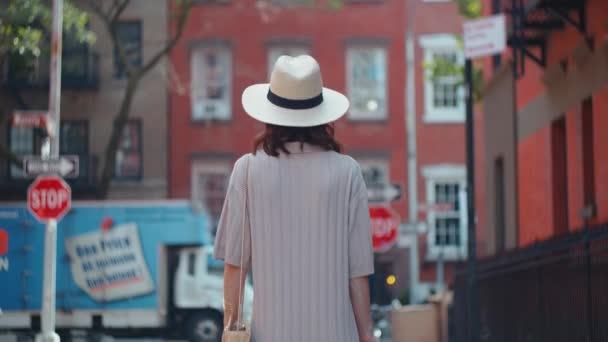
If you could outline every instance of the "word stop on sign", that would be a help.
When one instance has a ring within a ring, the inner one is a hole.
[[[40,209],[55,209],[62,208],[66,205],[69,200],[69,194],[67,190],[63,189],[46,189],[44,190],[32,190],[31,195],[31,206],[33,210]]]

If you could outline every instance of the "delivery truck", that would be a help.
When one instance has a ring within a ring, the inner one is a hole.
[[[220,341],[223,323],[223,264],[212,258],[212,243],[206,216],[198,212],[186,201],[130,202],[124,201],[73,202],[72,210],[59,222],[57,244],[56,308],[56,330],[60,335],[69,336],[74,332],[95,336],[185,338],[191,341],[206,342]],[[45,226],[37,221],[23,205],[0,205],[0,334],[34,335],[40,330],[43,282],[43,266]],[[253,293],[251,283],[246,284],[244,310],[247,317],[251,316]]]

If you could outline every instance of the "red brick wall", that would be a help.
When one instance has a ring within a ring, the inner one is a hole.
[[[417,187],[418,203],[427,203],[426,182],[420,171],[424,166],[446,163],[466,165],[465,144],[465,132],[463,123],[451,123],[447,124],[425,123],[423,119],[425,112],[425,74],[422,66],[424,59],[424,49],[420,46],[418,38],[421,35],[451,33],[458,36],[462,30],[462,19],[454,2],[427,2],[417,1],[415,26],[416,34],[416,80],[417,146],[418,168]],[[419,256],[421,261],[420,274],[421,282],[436,282],[436,262],[425,262],[427,243],[426,238],[423,234],[419,239]],[[453,263],[445,262],[445,277],[447,283],[451,282],[454,267]],[[426,220],[426,214],[420,210],[417,218],[422,221]]]
[[[551,178],[547,166],[551,165],[550,152],[549,128],[546,127],[520,143],[519,167],[520,217],[520,243],[525,244],[538,239],[550,237],[553,233],[548,229],[553,226],[554,208],[551,198],[553,189],[548,182]],[[568,176],[568,208],[569,224],[571,229],[579,229],[584,225],[579,212],[584,205],[583,181],[583,143],[581,113],[582,103],[566,113]],[[608,160],[601,152],[608,150],[608,140],[603,132],[608,128],[606,116],[608,91],[604,90],[593,95],[594,151],[595,196],[598,207],[599,218],[592,222],[605,222],[608,218],[608,201],[602,189],[607,189],[606,183]],[[551,34],[548,48],[549,66],[566,60],[574,69],[571,52],[583,37],[571,25],[566,25],[566,30]],[[523,108],[545,90],[541,78],[544,71],[527,59],[525,76],[517,83],[518,108]],[[600,0],[588,1],[588,31],[594,39],[595,45],[599,46],[606,36],[606,13],[608,13],[608,2]]]
[[[551,164],[550,127],[546,127],[520,143],[519,150],[519,203],[520,225],[519,244],[524,245],[549,237],[552,233],[553,223],[552,200],[552,183],[551,170],[546,166]]]
[[[599,92],[593,97],[594,115],[595,158],[595,164],[596,198],[598,209],[598,221],[603,222],[608,221],[608,134],[606,134],[608,127],[608,85]]]
[[[226,123],[213,123],[206,126],[191,122],[189,96],[171,93],[171,161],[170,196],[179,198],[190,197],[190,166],[192,153],[225,152],[235,157],[250,150],[252,137],[263,127],[247,117],[240,105],[240,96],[245,87],[254,83],[265,82],[267,74],[267,42],[273,38],[304,38],[310,41],[311,54],[317,58],[321,66],[325,85],[344,92],[346,84],[345,65],[346,40],[352,38],[377,38],[387,41],[389,120],[377,123],[355,122],[343,119],[337,123],[337,134],[349,151],[389,152],[391,177],[394,182],[402,184],[406,190],[406,150],[404,114],[405,103],[404,96],[405,89],[404,2],[396,0],[389,0],[380,3],[364,4],[347,4],[339,11],[323,10],[307,8],[282,9],[265,22],[253,3],[238,2],[227,5],[195,5],[183,37],[171,56],[171,61],[181,82],[188,86],[190,74],[190,53],[188,44],[195,41],[213,38],[223,39],[231,42],[233,58],[233,119]],[[406,201],[395,202],[395,207],[406,217]]]

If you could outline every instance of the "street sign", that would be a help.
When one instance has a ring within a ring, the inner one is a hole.
[[[463,24],[464,33],[463,34],[465,58],[470,59],[498,54],[505,50],[507,40],[505,16],[501,14],[468,21]]]
[[[68,184],[65,183],[63,179],[57,176],[40,176],[29,186],[27,196],[28,204],[28,208],[33,215],[41,222],[46,222],[49,220],[58,220],[69,211],[71,204],[71,190]]]
[[[12,121],[11,123],[13,127],[37,128],[44,129],[51,135],[53,130],[53,125],[52,121],[49,117],[48,112],[31,110],[32,111],[20,111],[18,110],[13,112]]]
[[[384,253],[391,249],[396,242],[398,237],[398,228],[400,224],[400,215],[389,206],[383,205],[374,205],[369,207],[370,215],[372,226],[372,242],[374,251],[378,253]]]
[[[443,212],[450,211],[454,210],[454,205],[451,203],[436,203],[430,204],[424,203],[426,204],[419,204],[418,206],[418,210],[422,212],[427,212],[431,211],[438,212]]]
[[[368,198],[369,202],[374,202],[389,203],[400,199],[402,193],[400,185],[396,184],[388,184],[382,183],[380,184],[371,184],[367,186],[368,194]]]
[[[26,177],[35,177],[41,175],[41,174],[52,173],[58,174],[65,178],[77,178],[79,173],[79,158],[75,155],[70,155],[68,156],[62,156],[57,159],[43,159],[38,156],[28,156],[23,159],[23,167]]]

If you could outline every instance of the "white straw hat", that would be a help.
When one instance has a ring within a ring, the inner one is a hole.
[[[245,110],[250,116],[259,121],[270,124],[292,127],[309,127],[321,125],[335,121],[345,114],[349,106],[349,101],[344,95],[336,91],[323,87],[322,79],[319,65],[313,57],[306,55],[295,57],[281,56],[277,61],[272,72],[269,84],[257,84],[247,87],[242,95],[242,104]]]

